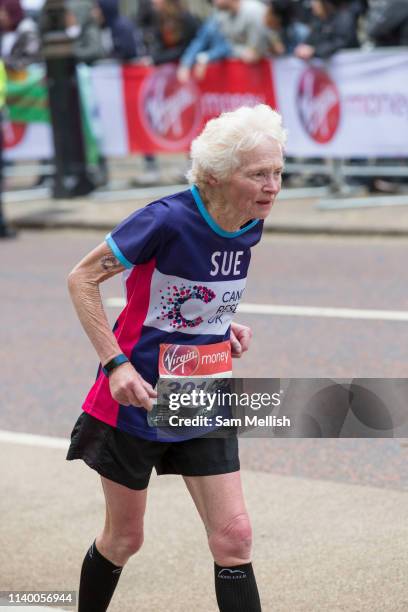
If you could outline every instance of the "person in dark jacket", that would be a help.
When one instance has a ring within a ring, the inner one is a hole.
[[[294,51],[295,56],[303,60],[307,60],[313,57],[326,58],[343,49],[358,48],[359,44],[357,36],[357,22],[358,16],[355,11],[350,10],[350,3],[346,0],[313,0],[311,5],[314,19],[311,23],[311,31],[305,42],[297,46]]]
[[[298,10],[297,3],[293,0],[270,0],[267,12],[265,18],[265,22],[268,28],[275,31],[279,36],[282,46],[280,54],[292,54],[295,48],[306,40],[310,32],[309,26],[298,18]]]
[[[152,0],[153,13],[152,42],[152,47],[149,51],[153,64],[158,65],[179,60],[196,34],[200,25],[199,19],[186,10],[180,0]]]
[[[101,16],[100,23],[101,27],[109,30],[111,39],[111,49],[109,55],[125,61],[134,59],[140,56],[143,52],[141,35],[130,18],[120,14],[119,0],[98,0],[98,4]]]
[[[367,15],[367,32],[369,39],[373,42],[375,46],[408,46],[408,4],[407,0],[388,0],[382,5],[382,11],[374,10]]]

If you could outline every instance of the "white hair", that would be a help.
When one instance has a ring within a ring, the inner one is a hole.
[[[210,174],[221,180],[227,179],[239,166],[241,153],[253,150],[266,138],[273,138],[283,147],[286,141],[287,134],[282,125],[281,115],[265,104],[260,104],[253,107],[244,106],[230,112],[225,112],[208,122],[201,133],[191,144],[190,155],[192,162],[192,166],[186,176],[189,182],[201,184],[205,181],[205,177]]]

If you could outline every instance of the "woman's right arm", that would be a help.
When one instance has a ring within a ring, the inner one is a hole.
[[[68,278],[68,288],[75,308],[81,323],[96,351],[103,366],[122,351],[115,336],[111,330],[102,302],[99,285],[106,280],[123,271],[124,267],[115,256],[108,245],[104,242],[97,247],[75,266]],[[156,393],[148,382],[141,377],[130,363],[124,363],[113,370],[109,376],[110,390],[113,398],[121,404],[142,406],[149,411],[152,407],[152,398],[156,397]]]

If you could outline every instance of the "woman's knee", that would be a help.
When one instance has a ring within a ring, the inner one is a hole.
[[[130,557],[135,554],[139,551],[143,544],[144,538],[143,530],[138,530],[138,531],[121,534],[117,537],[118,546],[127,552]]]
[[[124,565],[130,557],[138,552],[142,546],[144,538],[143,529],[113,531],[115,530],[105,528],[100,538],[97,538],[96,542],[98,550],[111,561],[117,565]]]
[[[209,545],[215,561],[222,565],[233,565],[247,562],[251,559],[252,537],[252,531],[248,515],[246,514],[240,514],[224,525],[209,534]]]

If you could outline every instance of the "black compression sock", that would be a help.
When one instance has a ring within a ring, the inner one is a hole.
[[[217,600],[220,612],[261,612],[261,605],[255,577],[251,563],[244,564],[231,567],[226,567],[220,566],[214,563],[215,575],[215,587]]]
[[[78,612],[105,612],[107,609],[119,579],[122,569],[123,568],[115,565],[107,559],[98,551],[94,542],[88,551],[84,559],[81,572],[79,594]]]

